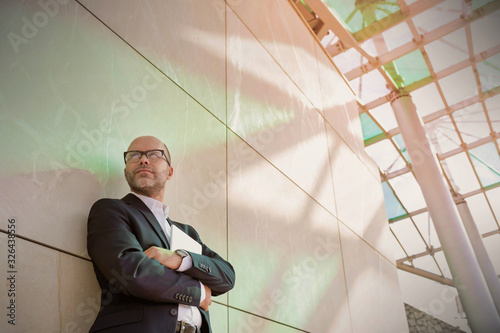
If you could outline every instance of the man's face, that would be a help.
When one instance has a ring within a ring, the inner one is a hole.
[[[130,187],[133,192],[151,197],[156,198],[161,194],[160,198],[163,198],[163,192],[166,181],[171,178],[173,171],[164,158],[161,158],[155,161],[151,161],[144,155],[142,155],[139,161],[135,162],[130,160],[126,164],[124,172],[125,173],[125,177]],[[139,137],[130,144],[128,151],[146,151],[156,149],[165,150],[163,143],[159,140],[153,137]]]

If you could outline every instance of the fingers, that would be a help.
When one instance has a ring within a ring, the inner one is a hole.
[[[211,289],[205,285],[204,284],[205,292],[205,298],[200,304],[200,308],[201,308],[206,311],[208,311],[209,306],[212,304],[211,295]]]
[[[153,246],[144,251],[144,252],[147,257],[158,260],[159,262],[163,264],[168,258],[168,250],[156,247],[157,246]]]
[[[144,252],[147,257],[152,258],[158,257],[161,253],[161,249],[155,246],[153,246],[144,251]]]
[[[211,301],[211,290],[208,286],[204,285],[206,295],[210,297],[210,303]]]
[[[182,258],[173,251],[166,249],[154,246],[153,246],[144,251],[145,254],[148,258],[155,259],[160,262],[164,266],[174,270],[179,268],[182,262]]]
[[[200,305],[200,308],[204,310],[204,311],[208,311],[209,309],[209,305],[211,305],[207,303],[205,299]]]

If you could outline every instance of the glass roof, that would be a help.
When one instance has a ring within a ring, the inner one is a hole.
[[[338,23],[314,30],[335,64],[350,83],[360,100],[360,115],[366,151],[379,166],[389,225],[398,245],[393,251],[399,256],[396,263],[427,271],[438,277],[452,278],[419,186],[412,171],[411,164],[387,95],[394,89],[403,87],[411,95],[443,174],[445,181],[453,192],[464,197],[483,238],[496,270],[500,274],[500,89],[500,0],[304,0],[319,21]],[[426,292],[413,284],[412,291],[421,297]],[[441,318],[453,325],[461,325],[452,318]],[[428,302],[440,296],[429,295]],[[462,331],[470,332],[470,328],[461,326]],[[411,304],[424,307],[429,304]],[[409,276],[406,272],[399,277]]]
[[[403,56],[398,58],[392,62],[382,66],[394,83],[397,88],[402,88],[430,76],[430,72],[426,63],[420,50],[415,50]]]
[[[500,54],[497,54],[483,61],[477,63],[477,68],[481,82],[482,92],[485,92],[500,86]]]
[[[448,105],[453,105],[458,103],[466,99],[476,96],[478,92],[477,85],[473,69],[469,66],[459,71],[449,75],[439,80],[439,83],[443,92],[446,101]],[[456,84],[459,82],[461,84]]]
[[[448,0],[440,2],[435,0],[436,5],[423,12],[412,17],[412,20],[420,33],[426,33],[435,30],[440,27],[457,19],[459,19],[462,12],[463,1],[457,0]]]
[[[434,71],[439,72],[449,67],[469,58],[465,28],[461,28],[430,43],[424,46],[425,51],[426,51]]]
[[[357,32],[375,22],[386,17],[392,13],[398,12],[400,10],[399,6],[395,0],[389,1],[363,1],[341,0],[325,0],[324,2],[331,8],[335,8],[337,13],[347,25],[351,32]]]
[[[407,23],[403,22],[391,28],[383,32],[382,31],[383,38],[386,42],[387,49],[390,51],[402,46],[407,43],[412,41],[413,36]]]
[[[389,102],[381,105],[370,110],[371,114],[374,118],[380,125],[387,132],[396,128],[397,126],[397,122],[393,113]]]
[[[411,92],[413,102],[416,106],[417,112],[421,118],[423,117],[436,112],[445,108],[444,102],[437,88],[436,84],[431,83]]]
[[[494,143],[490,142],[488,143],[473,149],[469,150],[468,154],[477,173],[482,186],[485,188],[500,183],[500,156],[496,151]]]

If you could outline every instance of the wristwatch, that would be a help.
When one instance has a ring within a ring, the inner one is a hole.
[[[189,255],[186,251],[181,249],[176,249],[178,250],[173,251],[181,257],[181,259],[183,259]]]

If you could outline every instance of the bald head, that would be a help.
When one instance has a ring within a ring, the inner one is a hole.
[[[138,151],[145,151],[149,150],[158,149],[164,150],[167,161],[170,166],[171,164],[171,157],[168,149],[166,145],[162,141],[157,138],[153,136],[140,136],[133,140],[130,144],[127,150],[129,151],[133,150]]]

